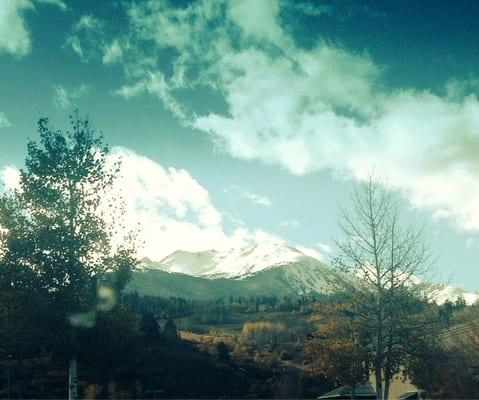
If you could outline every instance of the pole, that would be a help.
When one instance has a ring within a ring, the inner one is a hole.
[[[11,369],[10,371],[11,365],[11,361],[13,357],[12,354],[10,354],[8,355],[7,372],[7,391],[8,397],[10,400],[11,396]]]
[[[71,400],[77,400],[78,398],[78,389],[77,368],[77,361],[76,357],[72,357],[70,360],[69,367],[69,388],[68,399]]]
[[[9,400],[11,398],[10,381],[10,363],[8,363],[7,366],[7,396]]]

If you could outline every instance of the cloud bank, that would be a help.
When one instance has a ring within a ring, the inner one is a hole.
[[[127,30],[114,37],[101,39],[102,59],[123,65],[127,82],[117,93],[129,97],[146,93],[157,96],[169,110],[186,124],[208,134],[217,146],[235,157],[279,166],[292,174],[301,175],[321,170],[332,171],[335,175],[360,180],[372,169],[399,191],[416,207],[430,211],[434,216],[447,219],[460,229],[479,232],[479,186],[477,182],[479,139],[479,104],[475,95],[461,82],[446,82],[447,96],[407,88],[386,88],[383,84],[383,67],[378,65],[366,54],[349,50],[337,45],[319,40],[313,47],[302,48],[292,36],[282,13],[289,3],[272,0],[258,2],[251,0],[225,2],[217,0],[202,0],[182,8],[155,1],[133,3],[127,10],[129,25]],[[190,91],[205,87],[223,98],[227,108],[226,112],[213,111],[202,115],[181,101]],[[321,14],[332,10],[316,10]]]
[[[264,245],[274,243],[284,243],[283,239],[276,235],[259,229],[248,229],[238,220],[228,232],[224,227],[227,217],[215,207],[207,190],[184,169],[165,168],[154,161],[124,148],[115,148],[112,155],[112,160],[121,159],[120,177],[116,184],[113,195],[124,199],[126,212],[125,217],[127,229],[138,230],[138,240],[143,244],[140,254],[155,260],[159,260],[177,250],[198,251],[214,249],[223,250],[251,245]]]
[[[253,245],[261,245],[286,244],[281,237],[261,229],[252,229],[245,227],[242,221],[234,221],[215,207],[207,190],[184,169],[166,168],[148,158],[122,147],[114,147],[107,161],[112,164],[120,160],[121,166],[118,178],[106,199],[124,203],[124,214],[118,227],[114,240],[120,240],[127,233],[133,231],[137,233],[138,257],[147,257],[153,260],[160,260],[178,249],[190,251],[223,250]],[[19,170],[12,166],[7,166],[0,170],[0,192],[19,188],[20,176]],[[225,230],[226,220],[233,223],[233,227]]]

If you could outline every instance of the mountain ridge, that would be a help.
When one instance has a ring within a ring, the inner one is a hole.
[[[153,261],[146,258],[142,259],[138,270],[134,275],[135,283],[128,286],[130,291],[133,287],[139,292],[143,292],[140,281],[149,288],[149,294],[155,294],[155,289],[138,272],[146,274],[156,282],[159,287],[156,293],[176,294],[163,286],[168,283],[174,287],[186,297],[222,297],[227,291],[240,293],[244,289],[249,295],[277,294],[299,295],[316,294],[324,295],[332,292],[325,275],[335,273],[332,267],[313,257],[305,254],[294,247],[281,244],[263,246],[254,245],[226,250],[209,250],[196,252],[178,250],[158,261]],[[462,297],[469,305],[479,300],[478,294],[467,292],[451,285],[434,284],[430,298],[440,304],[446,301],[455,301]],[[211,294],[195,293],[195,290],[211,290]],[[180,287],[180,282],[192,290],[184,290]],[[164,282],[155,278],[161,275]],[[273,279],[269,285],[268,279]],[[238,283],[245,280],[244,284]]]

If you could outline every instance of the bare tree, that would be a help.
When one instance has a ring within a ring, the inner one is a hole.
[[[410,226],[406,227],[401,224],[399,218],[399,207],[392,194],[391,190],[370,175],[368,180],[358,185],[353,192],[351,212],[341,208],[339,223],[343,235],[342,239],[336,241],[339,251],[339,255],[334,264],[339,272],[329,279],[334,289],[351,303],[357,316],[371,331],[370,349],[378,399],[388,399],[389,387],[394,374],[399,372],[412,341],[422,323],[421,307],[418,278],[430,271],[432,265],[430,255],[423,242],[422,230],[417,230]]]

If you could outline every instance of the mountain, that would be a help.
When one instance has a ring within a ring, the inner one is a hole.
[[[289,295],[294,296],[309,294],[323,294],[329,291],[324,275],[333,273],[331,267],[312,257],[306,255],[293,247],[275,245],[273,246],[252,246],[220,252],[215,250],[199,252],[176,251],[159,262],[143,259],[139,269],[134,272],[132,282],[127,286],[127,291],[137,291],[142,294],[165,296],[180,296],[190,298],[205,299],[229,296]]]
[[[447,301],[451,301],[454,302],[462,298],[467,305],[471,305],[479,301],[479,295],[474,293],[470,293],[451,285],[443,285],[440,284],[432,286],[430,298],[434,299],[439,305],[443,304]]]
[[[247,278],[239,280],[222,278],[214,279],[201,278],[179,273],[171,273],[156,269],[147,268],[142,271],[134,271],[132,281],[127,285],[126,292],[137,292],[142,295],[148,295],[164,297],[180,297],[199,300],[210,300],[218,298],[239,297],[270,296],[284,296],[295,297],[303,293],[297,291],[295,287],[288,282],[285,278],[284,272],[281,268],[268,270]],[[309,293],[315,294],[316,292],[310,291]]]
[[[318,260],[308,256],[293,247],[277,244],[272,245],[255,245],[224,251],[220,251],[212,250],[200,252],[189,252],[180,250],[173,253],[158,263],[152,263],[147,259],[143,264],[157,267],[162,270],[169,272],[181,273],[193,276],[211,279],[223,278],[234,279],[242,279],[268,269],[284,265],[297,264],[315,264],[323,268],[326,266]]]
[[[331,267],[315,258],[307,255],[296,248],[279,244],[264,246],[255,245],[224,251],[213,250],[197,252],[178,250],[158,262],[143,259],[138,270],[134,271],[132,280],[126,288],[130,292],[135,291],[144,295],[153,295],[165,297],[176,296],[195,299],[210,299],[220,297],[237,296],[285,295],[294,296],[310,294],[328,294],[331,290],[325,277],[334,273]],[[431,287],[424,285],[424,292],[430,293],[430,298],[440,304],[447,300],[455,301],[462,296],[468,305],[476,302],[479,296],[449,285],[436,284]]]

